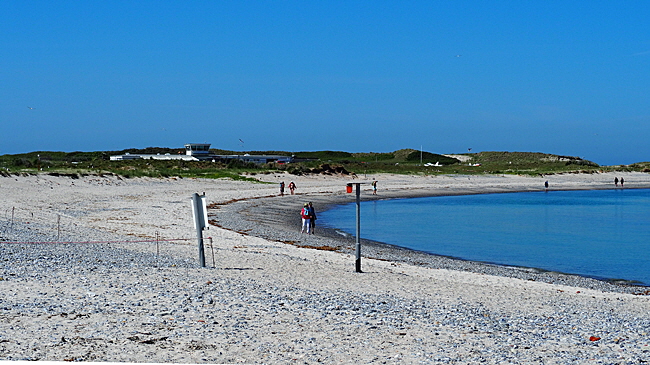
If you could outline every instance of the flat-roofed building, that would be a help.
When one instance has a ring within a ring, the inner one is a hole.
[[[250,162],[258,164],[271,163],[289,163],[293,161],[293,157],[278,155],[255,155],[245,154],[221,155],[211,154],[209,150],[211,145],[207,143],[189,143],[184,145],[185,149],[185,155],[181,154],[176,155],[170,154],[129,154],[110,156],[111,161],[133,160],[140,159],[167,160],[202,161],[223,162],[227,162],[231,160],[240,160],[246,162]]]
[[[209,149],[211,145],[212,144],[202,143],[187,143],[189,144],[185,144],[186,155],[193,156],[205,156],[210,154]]]

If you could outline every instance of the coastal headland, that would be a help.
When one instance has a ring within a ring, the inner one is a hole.
[[[544,190],[544,181],[550,181],[549,189],[612,189],[614,178],[624,176],[627,188],[650,188],[649,173],[562,174],[547,176],[477,175],[412,176],[384,174],[352,177],[344,176],[269,174],[255,176],[266,184],[230,180],[122,178],[113,175],[72,178],[41,175],[0,177],[0,202],[3,209],[0,230],[0,290],[0,360],[96,361],[202,363],[432,362],[449,363],[637,363],[650,358],[650,298],[646,289],[528,268],[511,268],[429,255],[374,242],[364,242],[363,274],[354,272],[353,239],[333,230],[317,230],[316,235],[300,235],[297,213],[304,202],[313,201],[318,210],[354,201],[354,194],[344,193],[347,182],[379,180],[379,194],[373,197],[369,184],[362,193],[363,200],[426,196]],[[199,268],[190,201],[192,193],[205,193],[210,205],[209,215],[212,225],[204,234],[212,244],[206,244],[207,268]],[[296,195],[279,196],[278,182],[295,181]]]

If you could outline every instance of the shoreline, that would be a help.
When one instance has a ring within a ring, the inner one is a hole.
[[[220,227],[244,234],[311,249],[336,251],[347,254],[354,254],[356,237],[331,227],[316,226],[317,234],[309,236],[299,233],[301,223],[294,206],[300,207],[302,202],[310,201],[314,203],[317,213],[325,211],[336,205],[354,204],[356,195],[352,193],[338,192],[322,192],[291,195],[264,197],[218,205],[218,209],[210,210],[212,221]],[[649,287],[633,280],[593,277],[572,273],[558,272],[537,268],[468,260],[462,258],[435,254],[362,238],[362,260],[371,259],[388,261],[436,269],[448,269],[563,285],[613,292],[628,293],[636,293]],[[447,188],[392,189],[383,193],[380,189],[377,195],[371,195],[369,188],[361,192],[361,202],[370,201],[445,196],[531,192],[540,192],[546,189],[533,186],[510,187],[458,188],[452,190]],[[605,183],[592,186],[582,185],[552,188],[547,191],[612,190],[616,188]],[[624,189],[650,189],[650,180],[627,187]],[[234,220],[222,217],[233,215],[241,218]],[[275,217],[270,222],[267,217]]]

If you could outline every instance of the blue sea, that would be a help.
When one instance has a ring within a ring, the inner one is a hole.
[[[383,200],[361,203],[361,237],[434,254],[512,266],[531,267],[604,279],[623,279],[650,285],[650,189],[614,189],[610,190],[530,192]],[[356,230],[355,203],[338,206],[319,214],[319,224],[355,235]]]

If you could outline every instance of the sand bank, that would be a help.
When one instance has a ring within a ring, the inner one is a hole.
[[[278,185],[194,179],[145,179],[121,180],[114,177],[57,178],[48,176],[0,178],[0,202],[4,208],[2,238],[14,242],[37,232],[43,240],[55,237],[56,216],[64,230],[57,236],[104,239],[110,243],[0,244],[4,260],[1,267],[0,360],[84,360],[89,361],[258,363],[301,362],[436,362],[469,363],[538,362],[555,363],[638,361],[648,358],[649,297],[526,279],[412,263],[403,249],[388,253],[389,260],[364,258],[364,274],[354,273],[352,255],[342,245],[347,241],[318,236],[294,238],[298,228],[289,216],[307,199],[320,206],[353,200],[343,191],[348,178],[259,175],[260,180],[274,182],[295,180],[298,195],[278,197]],[[459,193],[539,190],[548,179],[552,189],[611,188],[614,174],[546,176],[542,177],[494,176],[419,177],[388,175],[361,177],[379,180],[379,198]],[[230,229],[211,227],[207,234],[214,240],[215,268],[197,268],[189,199],[194,192],[204,193],[212,203],[226,203],[210,213],[217,222]],[[628,187],[650,187],[648,174],[624,174]],[[320,246],[327,241],[339,251],[307,249],[298,246]],[[7,223],[10,211],[16,215],[13,227]],[[236,226],[250,221],[258,223],[249,228]]]

